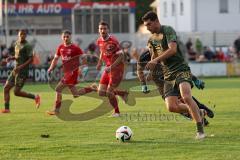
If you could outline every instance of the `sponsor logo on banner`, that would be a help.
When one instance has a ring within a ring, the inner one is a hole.
[[[52,14],[50,15],[63,14],[71,14],[71,10],[75,4],[76,3],[33,3],[18,3],[16,4],[9,4],[8,9],[8,13],[10,16],[19,15],[47,15]]]

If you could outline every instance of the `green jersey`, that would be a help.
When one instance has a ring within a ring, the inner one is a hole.
[[[33,50],[31,45],[26,41],[22,43],[21,44],[18,40],[15,45],[15,52],[16,66],[22,65],[23,64],[28,60],[33,57]],[[28,72],[29,66],[29,65],[27,66],[20,71],[21,73]]]
[[[159,56],[160,55],[169,48],[168,45],[171,42],[176,42],[177,44],[177,53],[161,62],[164,75],[164,79],[171,80],[175,79],[175,75],[179,72],[184,71],[190,71],[190,69],[187,63],[185,62],[183,54],[182,54],[178,44],[177,36],[175,30],[171,27],[162,25],[161,28],[160,32],[158,34],[154,34],[149,38],[148,42],[148,46],[150,50],[151,55],[151,59],[153,59]]]

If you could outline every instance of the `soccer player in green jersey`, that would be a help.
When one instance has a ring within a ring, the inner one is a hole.
[[[31,45],[27,42],[26,37],[26,31],[21,29],[18,33],[18,40],[16,41],[15,48],[15,55],[11,57],[8,58],[7,61],[15,60],[16,64],[14,68],[10,74],[4,86],[4,106],[5,108],[0,112],[3,113],[10,113],[10,108],[9,104],[10,100],[10,91],[15,85],[14,92],[15,96],[23,97],[28,98],[35,100],[36,106],[36,108],[39,108],[40,104],[40,96],[29,93],[22,91],[26,78],[27,80],[29,70],[29,66],[32,62],[33,58],[33,50]]]
[[[191,88],[193,86],[191,73],[190,68],[184,60],[183,54],[181,52],[179,48],[178,42],[175,30],[169,26],[161,25],[157,16],[156,12],[148,11],[142,18],[144,24],[147,28],[152,34],[148,41],[148,46],[150,50],[151,55],[151,59],[146,66],[151,72],[157,64],[161,64],[163,70],[164,80],[168,82],[164,84],[164,91],[165,103],[169,111],[179,113],[184,113],[189,112],[196,123],[197,129],[196,139],[204,139],[205,137],[202,121],[203,119],[200,114],[202,114],[197,106],[196,102],[192,99]],[[184,104],[179,105],[178,95],[179,91],[184,103]]]
[[[141,54],[141,55],[137,63],[137,74],[142,86],[142,92],[146,94],[150,92],[150,90],[148,89],[146,81],[153,80],[154,84],[155,83],[158,90],[164,101],[165,98],[164,95],[164,86],[167,81],[165,83],[164,78],[161,64],[157,64],[152,72],[153,73],[147,73],[149,74],[144,73],[145,67],[147,63],[151,60],[151,55],[148,49]],[[199,108],[203,110],[209,118],[213,118],[214,116],[214,112],[206,106],[198,101],[195,97],[192,97],[193,99],[197,104]],[[204,89],[204,82],[197,78],[196,76],[192,75],[192,80],[197,88],[200,89]],[[184,116],[189,119],[192,119],[191,114],[190,116],[189,112],[185,112],[187,113],[180,113]],[[180,93],[178,93],[179,101],[179,105],[181,105],[181,103],[184,103],[180,96]],[[205,117],[204,119],[204,126],[207,126],[209,123],[207,119]]]

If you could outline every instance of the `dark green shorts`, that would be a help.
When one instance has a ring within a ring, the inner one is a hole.
[[[180,71],[182,72],[178,72],[175,76],[175,79],[173,80],[165,80],[164,87],[164,96],[165,98],[171,96],[180,96],[179,84],[183,82],[189,82],[192,88],[193,85],[192,80],[192,76],[190,71]]]
[[[20,88],[22,88],[24,85],[25,81],[27,78],[27,74],[23,73],[20,73],[16,75],[15,76],[13,71],[12,71],[9,76],[7,80],[9,84],[16,86]]]

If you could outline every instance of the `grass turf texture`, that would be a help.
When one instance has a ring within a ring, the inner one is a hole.
[[[135,106],[130,106],[126,105],[120,100],[120,109],[123,115],[121,118],[109,118],[110,112],[103,116],[87,121],[63,121],[54,116],[49,116],[45,115],[45,111],[51,108],[55,95],[52,89],[46,84],[25,85],[24,90],[40,94],[42,98],[42,103],[39,110],[34,109],[34,102],[30,100],[16,97],[11,92],[11,114],[0,114],[0,159],[29,159],[38,160],[45,159],[60,159],[64,160],[69,159],[144,159],[173,159],[196,160],[209,159],[213,160],[222,159],[240,159],[239,151],[240,145],[240,140],[239,136],[240,130],[240,113],[239,109],[240,105],[239,99],[240,95],[240,78],[213,78],[204,80],[206,83],[206,88],[202,91],[193,88],[193,93],[200,101],[209,106],[215,111],[215,118],[210,120],[210,126],[205,128],[205,132],[210,136],[203,141],[198,141],[194,139],[195,133],[195,124],[191,121],[187,120],[176,114],[172,114],[167,111],[160,96],[151,98],[138,98]],[[100,104],[100,100],[84,96],[74,100],[71,111],[75,113],[79,113],[91,110]],[[115,138],[115,130],[122,125],[127,125],[133,130],[134,134],[132,140],[127,143],[120,143]],[[70,95],[65,95],[63,99],[72,99]],[[149,116],[153,115],[156,117]]]

